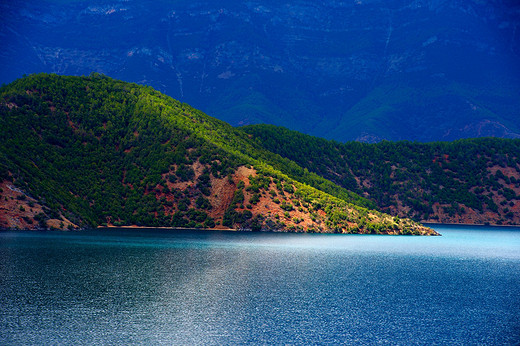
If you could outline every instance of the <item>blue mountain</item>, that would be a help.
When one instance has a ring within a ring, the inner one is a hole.
[[[44,72],[73,75],[86,75],[96,71],[118,79],[148,85],[236,126],[260,123],[279,125],[310,134],[340,141],[353,140],[376,142],[384,139],[429,141],[488,136],[520,138],[520,4],[514,0],[332,0],[321,2],[307,0],[265,1],[225,0],[221,1],[111,0],[46,0],[30,2],[14,0],[0,2],[0,83],[8,83],[26,74]]]

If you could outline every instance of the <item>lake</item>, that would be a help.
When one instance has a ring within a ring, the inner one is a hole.
[[[0,344],[200,344],[211,345],[234,344],[487,344],[520,344],[520,228],[441,226],[434,225],[443,237],[219,232],[215,231],[130,230],[115,229],[72,232],[0,231]]]

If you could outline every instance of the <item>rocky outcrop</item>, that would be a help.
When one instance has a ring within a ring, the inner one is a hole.
[[[29,229],[33,230],[38,229],[73,229],[78,227],[62,215],[53,213],[48,207],[44,206],[41,202],[27,194],[19,188],[15,187],[10,180],[5,180],[0,183],[0,229]]]

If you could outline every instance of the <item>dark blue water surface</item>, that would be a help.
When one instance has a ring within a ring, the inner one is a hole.
[[[443,237],[372,236],[147,230],[101,230],[77,232],[0,232],[0,344],[234,344],[241,343],[286,344],[518,344],[520,340],[520,228],[434,226]]]

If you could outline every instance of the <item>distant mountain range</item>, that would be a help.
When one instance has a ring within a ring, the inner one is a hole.
[[[315,2],[307,0],[277,1],[213,1],[43,0],[38,2],[6,1],[0,2],[0,82],[8,83],[25,74],[43,72],[87,76],[93,71],[127,81],[148,85],[236,126],[263,123],[279,125],[310,134],[339,141],[355,140],[375,143],[384,139],[430,141],[489,136],[520,139],[520,3],[512,0],[364,0]]]

